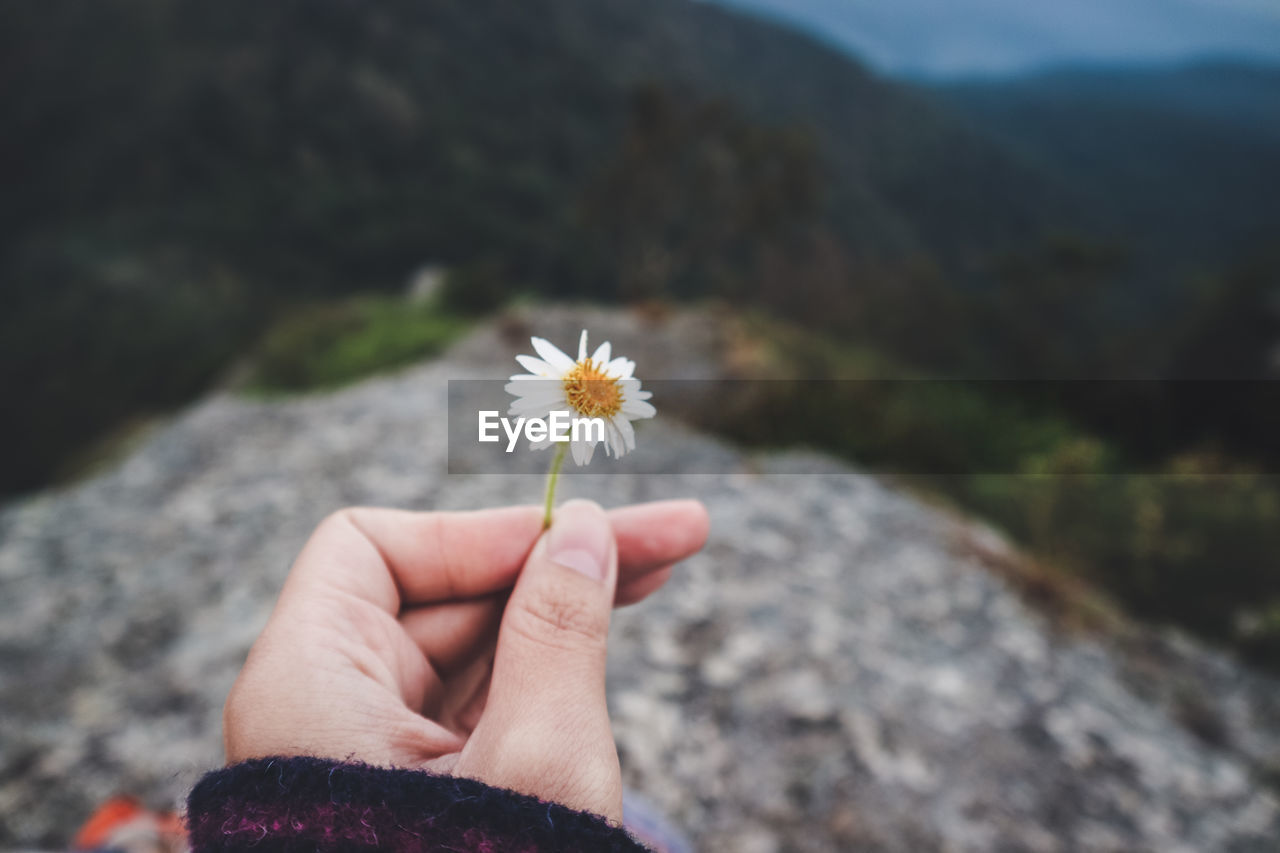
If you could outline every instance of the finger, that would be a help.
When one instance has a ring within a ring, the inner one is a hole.
[[[405,631],[422,652],[440,679],[449,679],[462,667],[469,666],[477,657],[491,657],[496,642],[499,621],[508,596],[502,592],[481,598],[458,602],[410,607],[400,613],[399,620]],[[671,578],[674,566],[667,565],[628,579],[620,576],[614,602],[615,609],[640,602],[658,590]]]
[[[610,510],[609,516],[617,541],[620,565],[620,582],[634,575],[643,574],[682,560],[701,550],[707,538],[709,530],[709,518],[706,508],[700,501],[687,499],[629,505]]]
[[[477,657],[491,653],[497,637],[499,623],[507,597],[505,594],[494,594],[483,598],[451,603],[416,607],[403,611],[399,617],[402,627],[414,643],[420,648],[435,671],[444,679],[450,678],[458,668],[464,666]]]
[[[336,513],[319,526],[306,550],[313,558],[298,561],[296,583],[309,588],[316,582],[372,600],[394,613],[401,604],[417,604],[479,597],[511,587],[541,530],[541,509],[534,507],[512,507],[474,512],[418,513],[388,509],[352,508]],[[706,539],[708,524],[705,508],[697,501],[683,500],[637,505],[615,510],[611,517],[626,575],[642,574],[695,553]],[[375,579],[379,564],[387,567],[391,576]]]
[[[485,711],[460,759],[457,771],[484,781],[617,819],[622,815],[620,771],[605,700],[605,676],[607,637],[617,575],[617,546],[607,516],[595,503],[573,500],[557,510],[552,527],[531,552],[504,611]]]
[[[614,607],[624,607],[640,602],[661,588],[670,578],[674,567],[668,566],[634,579],[618,587],[615,597]]]
[[[328,636],[303,619],[272,619],[256,641],[224,707],[224,747],[229,762],[280,754],[340,757],[354,754],[369,762],[388,762],[405,753],[432,755],[458,750],[465,743],[458,734],[412,710],[440,693],[440,682],[414,650],[402,651],[395,647],[409,640],[384,627],[389,616],[365,603],[349,599],[342,603],[357,606],[347,616],[335,610],[308,614],[332,627],[333,634]],[[390,642],[383,655],[373,650]],[[340,696],[341,702],[325,701]]]

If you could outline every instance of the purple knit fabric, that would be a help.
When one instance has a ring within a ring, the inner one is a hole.
[[[410,851],[445,850],[463,853],[527,853],[595,851],[636,853],[646,850],[623,829],[612,826],[601,817],[474,781],[413,770],[377,768],[361,764],[298,757],[254,760],[205,775],[188,799],[188,824],[193,852],[240,851],[259,853],[292,853],[296,851]]]

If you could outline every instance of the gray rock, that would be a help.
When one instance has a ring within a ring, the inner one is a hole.
[[[661,418],[640,429],[641,450],[666,469],[621,466],[613,476],[567,476],[563,495],[590,496],[606,504],[688,495],[704,499],[713,515],[712,541],[653,599],[616,616],[610,665],[610,701],[627,783],[689,830],[701,850],[1194,851],[1275,850],[1280,824],[1275,781],[1280,763],[1280,685],[1184,637],[1135,629],[1113,639],[1064,633],[1029,607],[958,540],[1019,556],[989,530],[932,508],[821,455],[751,456]],[[96,801],[121,790],[141,794],[158,805],[177,802],[200,773],[220,763],[220,705],[301,543],[325,513],[355,502],[426,509],[487,506],[540,499],[542,456],[503,476],[448,474],[441,416],[448,378],[506,377],[531,327],[567,347],[584,324],[641,364],[641,376],[715,377],[718,341],[714,324],[690,314],[659,322],[598,310],[541,309],[479,329],[441,360],[328,395],[265,403],[217,393],[188,409],[115,469],[80,485],[8,506],[0,517],[0,846],[61,844]]]

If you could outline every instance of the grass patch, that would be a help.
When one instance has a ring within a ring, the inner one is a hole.
[[[440,352],[469,326],[471,322],[428,302],[414,304],[400,298],[372,295],[313,305],[290,312],[267,331],[257,349],[245,390],[260,394],[296,393],[337,388],[371,375],[398,368]]]

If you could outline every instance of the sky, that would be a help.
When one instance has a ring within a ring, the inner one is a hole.
[[[872,66],[889,73],[937,77],[1018,73],[1056,65],[1176,63],[1207,57],[1261,60],[1280,64],[1280,0],[720,0],[723,4],[756,10],[793,22],[847,48]]]

